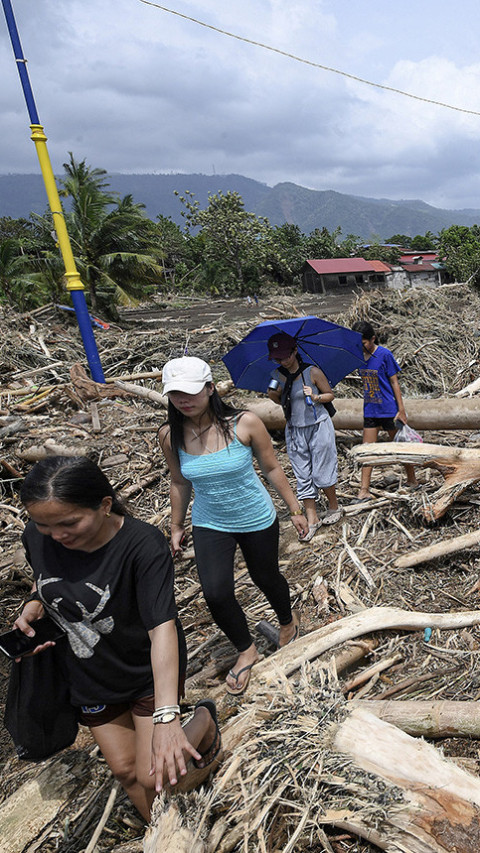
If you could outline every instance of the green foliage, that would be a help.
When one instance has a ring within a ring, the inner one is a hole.
[[[411,243],[410,248],[414,251],[432,251],[436,250],[438,243],[438,239],[431,231],[427,231],[425,235],[417,235],[411,239]]]
[[[400,249],[386,246],[380,243],[373,243],[362,251],[362,256],[366,260],[380,260],[392,264],[397,264],[402,253],[401,253]]]
[[[385,243],[390,244],[396,244],[402,248],[408,251],[411,247],[412,238],[404,234],[395,234],[390,237],[386,238]]]
[[[179,197],[185,208],[183,212],[189,229],[199,228],[202,241],[202,276],[211,293],[233,294],[237,293],[241,295],[259,289],[268,257],[267,238],[270,228],[268,221],[245,211],[241,196],[235,192],[219,193],[210,195],[207,208],[200,211],[199,202],[194,199],[192,193],[186,192],[184,196]]]
[[[456,281],[470,283],[480,290],[480,228],[477,224],[470,227],[455,225],[441,231],[439,236],[438,247],[439,257],[445,264],[448,273],[452,275]]]
[[[20,311],[25,311],[40,306],[51,299],[51,282],[46,274],[38,270],[38,259],[26,252],[20,239],[8,238],[0,242],[0,302],[8,304]]]
[[[62,194],[72,200],[72,211],[65,216],[77,268],[84,283],[88,286],[92,307],[97,310],[98,304],[97,292],[104,293],[102,301],[104,313],[110,316],[109,303],[119,302],[128,304],[145,296],[147,287],[162,278],[161,254],[155,246],[155,226],[144,214],[143,205],[134,203],[132,197],[128,195],[121,199],[114,193],[107,192],[106,171],[99,169],[90,169],[83,160],[79,164],[70,153],[70,162],[64,165],[66,176],[62,181]]]

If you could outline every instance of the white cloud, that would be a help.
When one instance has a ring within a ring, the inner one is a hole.
[[[58,171],[70,152],[94,165],[113,171],[237,172],[270,184],[289,180],[315,188],[369,196],[418,197],[440,206],[480,206],[479,118],[385,92],[234,39],[135,0],[71,0],[63,5],[53,0],[14,0],[15,13],[41,120],[45,126],[52,163]],[[429,98],[480,111],[480,67],[473,23],[477,17],[477,3],[463,1],[461,18],[457,9],[428,0],[421,4],[408,0],[393,9],[382,0],[243,0],[175,0],[179,12],[315,62]],[[0,66],[2,70],[0,172],[38,171],[34,148],[29,139],[28,119],[6,28],[0,27]]]

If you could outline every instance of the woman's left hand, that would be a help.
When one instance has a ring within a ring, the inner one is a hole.
[[[304,396],[307,396],[312,397],[312,395],[314,392],[312,387],[307,385],[303,385],[303,390]]]
[[[295,515],[290,517],[297,531],[300,538],[302,538],[308,533],[309,527],[306,517],[302,514],[303,515]]]
[[[162,790],[167,781],[173,786],[177,784],[179,777],[185,776],[187,772],[185,753],[200,761],[201,755],[188,740],[177,716],[173,722],[164,724],[160,723],[153,726],[151,767],[150,775],[155,777],[155,789],[157,793]]]

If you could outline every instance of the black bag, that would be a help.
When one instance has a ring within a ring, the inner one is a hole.
[[[71,745],[77,736],[78,728],[78,711],[70,702],[70,691],[63,673],[62,658],[62,645],[67,642],[67,638],[57,641],[55,646],[51,647],[36,655],[22,658],[19,663],[13,662],[10,677],[4,716],[4,723],[11,736],[19,759],[36,761],[42,760]]]

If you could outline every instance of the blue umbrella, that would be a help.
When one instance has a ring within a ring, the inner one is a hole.
[[[363,351],[361,334],[312,315],[285,320],[262,322],[257,326],[231,350],[222,358],[236,386],[243,389],[262,392],[266,392],[276,363],[270,360],[267,343],[270,337],[279,332],[286,332],[296,339],[299,354],[305,362],[321,367],[332,388],[350,372],[364,365]]]

